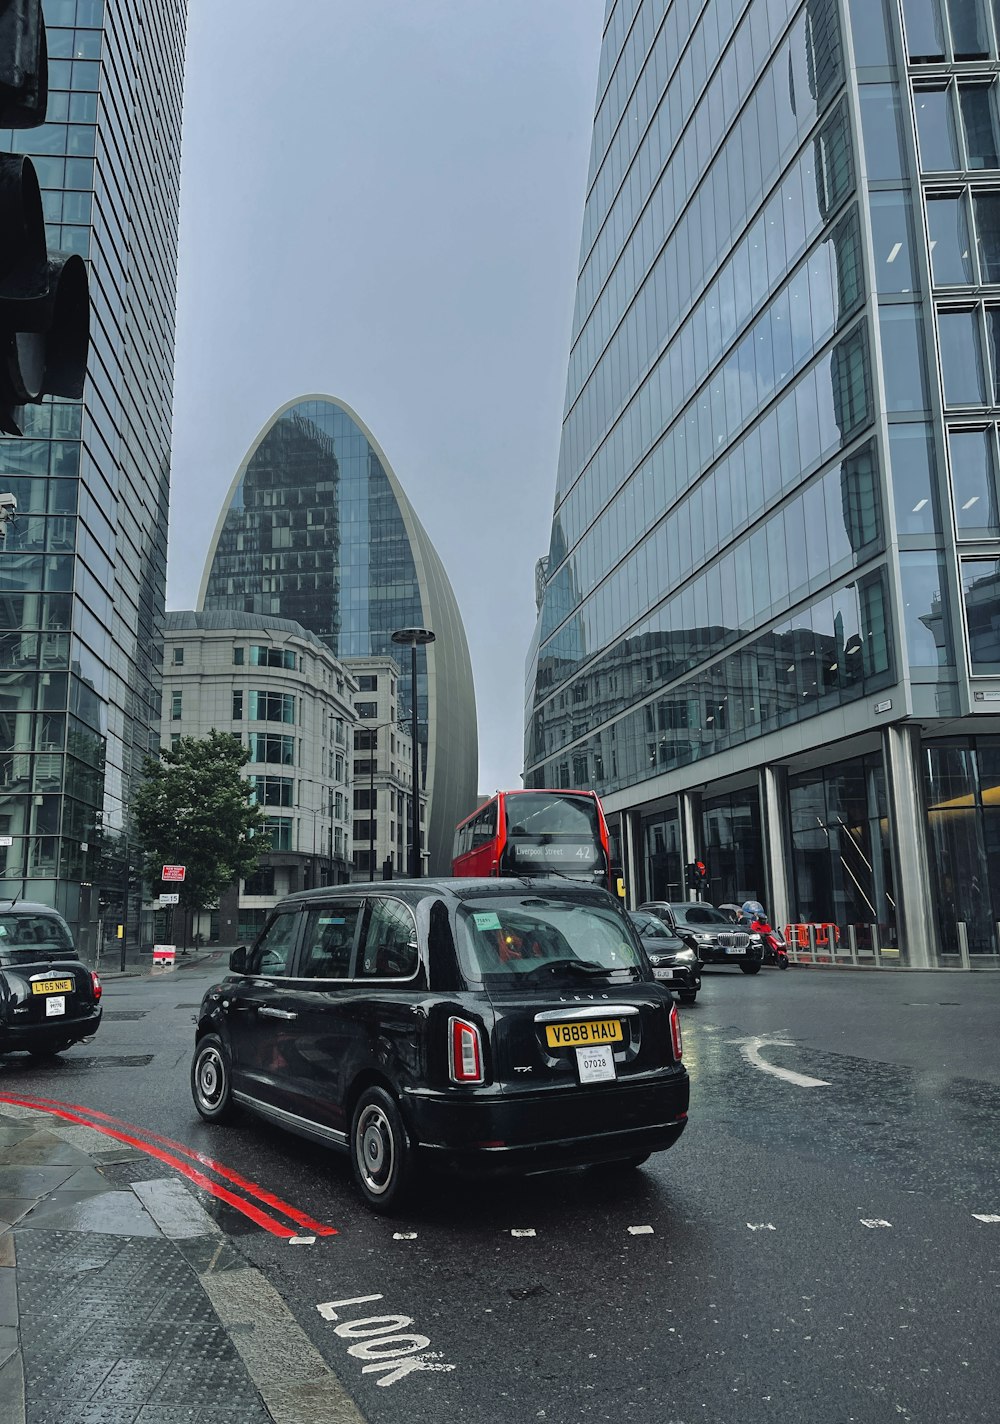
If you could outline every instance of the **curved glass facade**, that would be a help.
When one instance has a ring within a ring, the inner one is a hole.
[[[429,799],[427,846],[432,874],[450,869],[453,826],[475,803],[477,756],[475,704],[470,659],[459,611],[442,565],[374,438],[349,407],[329,396],[310,396],[288,403],[269,420],[237,473],[208,555],[198,606],[206,611],[227,609],[292,619],[321,638],[339,659],[391,655],[405,663],[400,681],[399,717],[410,718],[410,654],[391,643],[391,632],[402,627],[430,627],[438,641],[417,651],[417,711],[424,781]]]

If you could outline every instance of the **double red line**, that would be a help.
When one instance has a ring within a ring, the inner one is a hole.
[[[57,1116],[69,1122],[90,1127],[117,1141],[143,1152],[181,1173],[197,1186],[207,1191],[274,1235],[287,1239],[305,1233],[318,1236],[337,1235],[336,1228],[318,1222],[259,1185],[246,1179],[213,1159],[174,1140],[135,1126],[94,1109],[40,1097],[0,1093],[0,1101]],[[281,1214],[296,1226],[290,1227],[264,1208]],[[204,1168],[222,1181],[213,1179],[198,1167]],[[238,1189],[241,1195],[227,1187],[224,1182]]]

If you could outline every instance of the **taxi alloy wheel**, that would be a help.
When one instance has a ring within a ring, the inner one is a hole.
[[[230,1118],[235,1111],[232,1099],[232,1087],[229,1060],[224,1045],[218,1035],[210,1034],[199,1040],[192,1064],[191,1075],[192,1094],[197,1111],[206,1121],[221,1122]]]
[[[351,1137],[351,1155],[353,1175],[361,1193],[369,1207],[378,1212],[391,1212],[401,1204],[409,1190],[412,1173],[413,1154],[397,1104],[384,1089],[372,1087],[363,1092],[354,1110]]]

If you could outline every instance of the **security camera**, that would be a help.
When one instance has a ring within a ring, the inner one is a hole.
[[[0,493],[0,511],[8,518],[16,517],[17,503],[17,497],[12,493]]]

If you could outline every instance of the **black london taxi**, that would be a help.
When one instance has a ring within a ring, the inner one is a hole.
[[[51,1056],[96,1033],[102,1018],[100,977],[79,960],[68,924],[54,908],[39,903],[0,900],[0,1055],[23,1049],[38,1057]]]
[[[668,988],[656,982],[640,941],[618,903],[603,889],[565,880],[462,878],[346,886],[301,892],[280,902],[253,947],[232,952],[229,977],[207,990],[198,1015],[191,1081],[195,1107],[207,1121],[223,1121],[239,1105],[306,1137],[348,1151],[360,1195],[374,1211],[392,1212],[404,1201],[417,1167],[431,1165],[469,1173],[528,1172],[597,1164],[633,1167],[674,1144],[685,1128],[689,1095],[677,1010]]]

